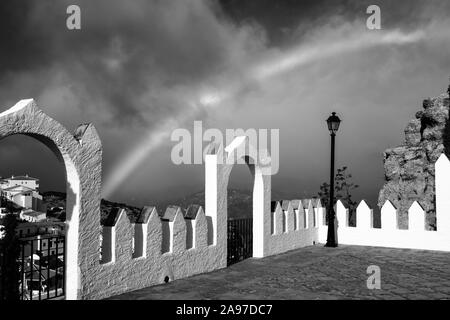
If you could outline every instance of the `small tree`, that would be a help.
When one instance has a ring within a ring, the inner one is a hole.
[[[353,217],[357,206],[357,202],[352,199],[352,191],[360,186],[355,184],[351,181],[352,175],[347,172],[348,166],[344,166],[338,169],[335,178],[334,196],[333,203],[340,199],[345,203],[349,210],[350,217],[350,221],[353,221]],[[324,183],[320,186],[320,190],[318,193],[319,198],[320,198],[322,203],[328,212],[329,207],[330,185],[329,183]]]
[[[17,220],[14,214],[7,214],[3,220],[3,225],[1,228],[4,235],[3,239],[0,240],[0,251],[1,261],[0,265],[1,269],[0,273],[1,281],[1,287],[2,299],[9,300],[18,300],[20,296],[19,293],[19,285],[20,279],[19,264],[18,260],[20,255],[20,249],[18,237],[16,235]]]

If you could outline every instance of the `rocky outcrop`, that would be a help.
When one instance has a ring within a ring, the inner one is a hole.
[[[426,219],[429,230],[434,230],[436,221],[435,216],[435,192],[434,188],[435,178],[434,164],[442,153],[448,151],[449,123],[449,94],[443,94],[437,97],[424,100],[423,105],[423,110],[416,113],[415,119],[411,120],[405,128],[405,140],[403,145],[395,148],[387,149],[384,153],[384,159],[385,183],[379,194],[378,204],[380,208],[388,199],[397,207],[399,214],[399,228],[407,230],[408,222],[408,210],[414,201],[418,201],[426,212]]]

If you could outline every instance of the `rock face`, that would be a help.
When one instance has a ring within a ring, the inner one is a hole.
[[[447,151],[449,132],[449,94],[443,94],[437,97],[424,100],[423,105],[423,110],[416,113],[415,119],[411,120],[405,128],[405,143],[399,147],[388,149],[384,152],[384,159],[385,183],[379,194],[378,204],[379,208],[389,199],[398,210],[399,214],[398,224],[400,229],[408,229],[408,210],[414,201],[418,201],[426,212],[426,219],[429,230],[435,230],[435,171],[434,164],[442,153]]]

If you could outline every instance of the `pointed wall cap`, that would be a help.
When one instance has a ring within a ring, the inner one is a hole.
[[[125,209],[118,207],[114,207],[109,213],[107,216],[102,219],[101,224],[106,227],[111,227],[115,226],[120,216]]]
[[[155,206],[145,206],[141,211],[137,217],[136,219],[136,223],[143,224],[149,223],[148,222],[149,220],[151,215],[156,208]]]
[[[279,201],[271,201],[271,212],[275,212],[278,206],[280,206],[280,205]]]
[[[289,208],[289,204],[290,206],[291,202],[290,200],[282,200],[281,205],[283,211],[287,211]]]
[[[192,204],[190,205],[189,205],[185,212],[184,218],[187,219],[192,219],[192,220],[196,219],[197,215],[199,212],[201,208],[201,206],[197,204]]]
[[[391,207],[395,209],[396,210],[397,210],[396,206],[389,200],[386,200],[382,207],[382,209],[386,207],[386,208]]]
[[[374,208],[370,205],[369,204],[365,199],[362,199],[359,204],[358,203],[357,209],[361,207],[365,207],[364,206],[370,209],[372,209]]]
[[[437,161],[436,160],[436,164],[441,163],[443,162],[448,163],[450,164],[450,162],[448,158],[445,154],[446,153],[442,153],[439,157]]]
[[[420,203],[420,201],[419,203],[416,199],[411,205],[408,210],[410,210],[414,208],[417,208],[421,210],[425,211],[425,210]]]
[[[298,209],[301,203],[301,200],[297,199],[293,199],[295,200],[291,200],[291,204],[293,208],[294,209]]]
[[[163,220],[170,221],[170,222],[174,221],[176,215],[178,211],[182,211],[180,212],[183,213],[183,211],[181,207],[175,205],[171,205],[167,207],[165,212],[162,218]]]
[[[311,201],[311,199],[303,199],[302,200],[301,199],[302,205],[304,209],[308,209]]]

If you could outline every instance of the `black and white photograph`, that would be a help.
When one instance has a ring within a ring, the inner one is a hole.
[[[450,0],[34,0],[1,0],[0,9],[0,305],[29,301],[91,300],[169,302],[161,316],[204,318],[248,317],[267,319],[281,312],[280,300],[298,309],[294,302],[317,300],[450,300]]]

